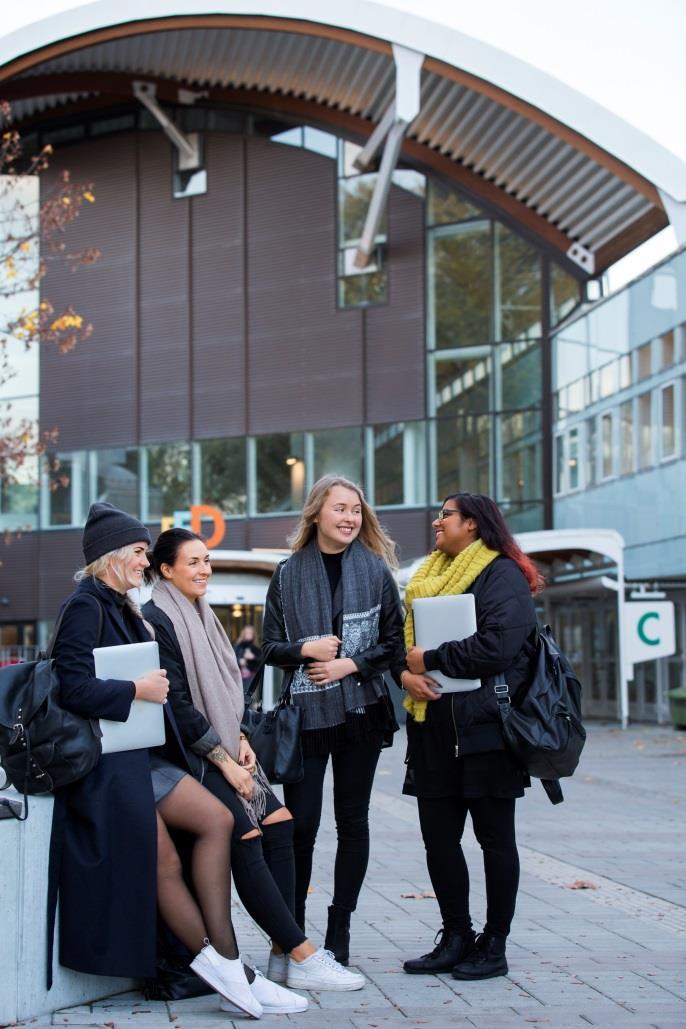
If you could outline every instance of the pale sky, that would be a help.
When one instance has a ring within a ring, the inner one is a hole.
[[[566,4],[552,0],[490,0],[475,5],[472,0],[375,0],[381,4],[437,21],[502,49],[556,77],[636,126],[686,161],[686,120],[683,111],[686,94],[686,61],[683,56],[686,39],[686,0],[567,0]],[[22,5],[3,2],[1,35],[61,11],[84,5],[66,0],[26,0]],[[610,284],[613,289],[674,249],[676,244],[673,230],[667,229],[623,261],[611,274]],[[322,8],[335,0],[322,0]]]

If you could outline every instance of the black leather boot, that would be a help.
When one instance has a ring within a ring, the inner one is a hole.
[[[454,966],[463,959],[474,945],[475,935],[472,930],[459,930],[442,928],[437,934],[434,942],[437,944],[433,951],[418,958],[405,961],[403,966],[406,973],[413,974],[433,974],[451,971]]]
[[[482,933],[476,938],[476,942],[470,953],[466,955],[464,959],[458,962],[452,970],[452,975],[455,979],[464,980],[478,980],[507,975],[508,969],[506,954],[506,942],[504,937],[496,937]]]
[[[349,962],[350,918],[350,912],[331,904],[328,908],[328,917],[327,928],[324,945],[324,949],[329,950],[341,965],[347,966]]]

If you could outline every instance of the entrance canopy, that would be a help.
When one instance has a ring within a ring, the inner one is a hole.
[[[55,16],[0,40],[0,98],[10,100],[20,128],[73,119],[83,113],[136,104],[134,83],[142,81],[164,105],[206,104],[241,107],[312,125],[364,143],[377,128],[377,143],[368,153],[371,167],[385,138],[390,145],[389,167],[396,159],[453,181],[466,193],[574,265],[581,276],[593,277],[667,224],[686,198],[686,167],[676,156],[587,98],[531,66],[460,32],[365,1],[327,8],[313,0],[281,0],[202,3],[198,0],[150,0],[143,6],[132,0],[105,0]]]

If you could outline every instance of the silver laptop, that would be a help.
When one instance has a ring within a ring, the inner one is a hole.
[[[412,606],[416,644],[425,649],[435,649],[445,642],[464,639],[474,634],[477,628],[474,598],[473,594],[461,594],[415,599]],[[459,679],[451,678],[436,670],[425,673],[436,682],[437,687],[443,693],[468,691],[481,687],[481,679]]]
[[[134,699],[127,722],[121,722],[105,719],[99,719],[102,736],[102,753],[111,753],[159,746],[165,743],[164,707],[160,704]],[[96,677],[103,680],[110,679],[133,681],[160,667],[158,644],[154,641],[98,648],[93,651]]]

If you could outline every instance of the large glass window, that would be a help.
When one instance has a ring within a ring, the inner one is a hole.
[[[619,413],[620,447],[620,474],[625,475],[633,473],[634,469],[634,443],[633,420],[633,401],[627,401],[620,405]]]
[[[242,437],[235,439],[218,439],[202,441],[199,445],[200,463],[201,502],[215,507],[225,515],[241,516],[246,514],[246,452],[245,441]]]
[[[335,474],[343,476],[354,482],[362,482],[362,435],[359,427],[316,432],[312,434],[314,449],[314,481],[326,474]]]
[[[300,511],[304,502],[305,490],[305,471],[304,434],[300,432],[267,435],[256,438],[257,509],[259,513],[279,513]]]
[[[611,411],[602,415],[601,420],[602,442],[602,479],[612,478],[615,473],[614,464],[613,429],[613,416]]]
[[[510,340],[540,335],[541,326],[540,257],[536,249],[523,239],[497,222],[495,228],[494,265],[495,286],[494,295],[495,302],[494,327],[495,339]]]
[[[377,506],[406,505],[421,505],[426,503],[425,444],[424,421],[375,426],[373,430],[373,488],[370,493],[371,500]]]
[[[147,493],[148,509],[147,514],[148,518],[155,521],[165,517],[172,517],[176,511],[187,511],[190,506],[190,449],[188,444],[181,442],[147,446],[147,465],[148,487]]]
[[[134,516],[139,517],[139,453],[137,448],[118,448],[95,451],[96,473],[96,500],[108,502]]]
[[[661,460],[667,460],[677,455],[677,437],[675,391],[675,384],[671,383],[663,387],[660,392],[661,410]]]
[[[87,513],[89,495],[86,452],[48,454],[46,462],[47,498],[48,514],[46,523],[50,526],[61,526],[78,525],[83,522]]]
[[[502,470],[501,483],[498,493],[498,499],[505,505],[519,505],[523,502],[538,499],[541,495],[541,445],[540,412],[536,410],[512,412],[499,416],[502,448]]]
[[[457,418],[439,419],[435,422],[437,478],[435,500],[439,501],[447,495],[459,491],[490,493],[490,460],[491,420],[489,415],[466,415]]]
[[[487,412],[493,405],[491,395],[491,382],[492,360],[489,351],[482,356],[460,360],[453,358],[436,358],[434,379],[435,387],[434,408],[437,415]]]
[[[647,391],[638,398],[638,468],[643,469],[653,466],[653,438],[652,399],[651,393]]]
[[[338,302],[341,307],[363,306],[386,302],[387,276],[382,264],[382,249],[387,237],[386,209],[385,208],[374,241],[376,252],[364,268],[358,268],[355,263],[358,245],[362,237],[371,200],[377,180],[376,173],[360,174],[354,166],[354,161],[361,148],[355,144],[340,139],[338,167]]]
[[[438,349],[487,343],[491,340],[492,276],[491,226],[489,221],[479,221],[433,230],[429,238],[430,331],[430,347]]]
[[[540,344],[529,341],[501,344],[497,349],[500,356],[502,389],[502,408],[507,409],[527,407],[541,403],[542,385]]]
[[[554,326],[562,321],[580,302],[580,285],[578,280],[551,260],[550,267],[551,321]]]
[[[38,522],[39,474],[39,458],[35,455],[16,463],[9,460],[9,454],[5,454],[3,473],[0,477],[0,531],[13,531],[25,528],[35,528]],[[8,440],[25,432],[35,440],[38,428],[38,399],[36,395],[7,401],[0,400],[0,432]]]
[[[427,220],[428,225],[450,224],[470,219],[483,218],[483,212],[467,200],[457,191],[440,183],[430,180],[428,189]]]

